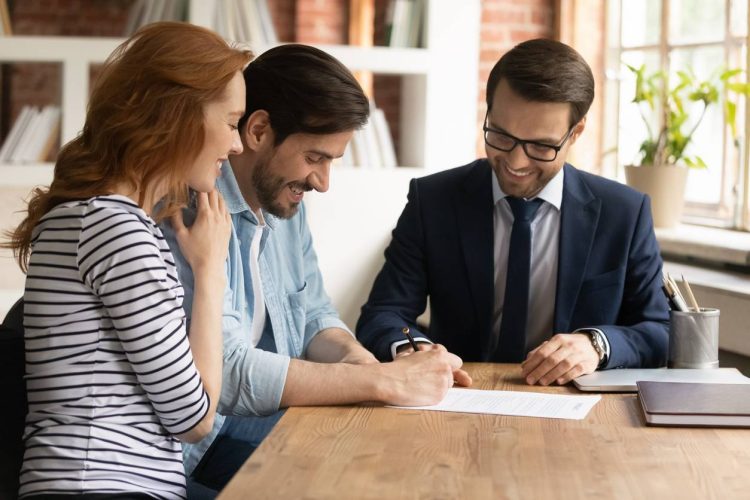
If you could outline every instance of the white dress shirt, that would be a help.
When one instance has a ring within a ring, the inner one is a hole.
[[[564,172],[562,168],[535,197],[544,200],[531,224],[531,250],[528,316],[527,324],[526,349],[531,350],[552,336],[555,305],[558,262],[560,215],[563,191]],[[494,275],[495,297],[493,308],[492,332],[499,332],[502,318],[506,281],[510,238],[513,222],[513,215],[495,175],[493,174],[494,225]]]
[[[260,255],[260,244],[263,233],[266,227],[262,213],[259,209],[256,213],[259,221],[258,229],[254,233],[250,248],[249,265],[254,296],[253,307],[253,320],[251,324],[250,343],[254,348],[258,345],[265,326],[265,301],[263,291],[263,287],[260,275],[260,267],[259,263]]]

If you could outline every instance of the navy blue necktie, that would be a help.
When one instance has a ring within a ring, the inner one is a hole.
[[[506,197],[514,216],[510,240],[506,280],[505,294],[498,343],[493,359],[496,362],[514,363],[523,361],[526,354],[526,328],[528,313],[529,285],[531,249],[531,224],[538,209],[542,203],[541,199],[526,201],[520,198]]]

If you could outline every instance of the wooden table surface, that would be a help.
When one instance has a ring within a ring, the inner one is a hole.
[[[394,498],[539,499],[573,498],[716,499],[750,498],[750,429],[730,429],[646,427],[635,393],[605,394],[584,420],[569,420],[423,411],[372,406],[304,407],[290,408],[267,439],[258,448],[219,496],[221,500],[253,498],[353,498],[390,499]],[[580,394],[573,386],[541,388],[524,384],[517,365],[469,363],[465,366],[474,379],[473,388]]]

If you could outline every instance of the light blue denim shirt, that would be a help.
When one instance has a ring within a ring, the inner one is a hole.
[[[340,319],[325,291],[303,205],[295,216],[287,220],[278,218],[264,211],[265,227],[259,228],[258,219],[243,198],[229,164],[225,162],[217,186],[225,200],[233,225],[229,246],[227,273],[227,288],[224,293],[223,318],[224,359],[222,392],[214,425],[210,434],[196,445],[184,445],[185,471],[190,474],[217,435],[224,421],[223,415],[268,415],[278,410],[291,357],[302,357],[313,337],[324,329],[335,327],[351,332]],[[251,347],[249,340],[253,315],[253,291],[249,262],[251,241],[256,230],[262,230],[259,264],[267,313],[266,333],[271,330],[277,353]],[[170,224],[162,224],[162,229],[175,258],[179,276],[185,291],[184,306],[189,319],[192,311],[193,277],[190,268],[180,251]]]

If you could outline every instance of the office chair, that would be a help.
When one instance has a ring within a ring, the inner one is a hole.
[[[0,499],[17,499],[20,466],[22,462],[24,448],[22,439],[27,411],[26,386],[24,378],[25,364],[23,318],[23,299],[21,298],[13,306],[7,314],[0,328],[0,395],[8,404],[0,412],[0,428],[3,432],[2,445],[0,449]]]

